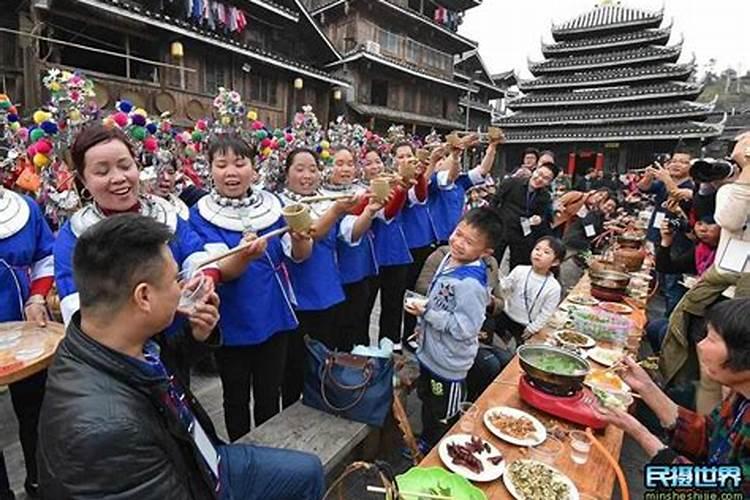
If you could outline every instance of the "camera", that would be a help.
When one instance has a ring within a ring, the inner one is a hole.
[[[733,177],[739,170],[738,166],[730,159],[703,158],[694,160],[691,165],[690,174],[695,181],[702,182],[711,182],[723,180]]]
[[[653,155],[653,160],[652,158],[653,163],[656,163],[663,166],[664,165],[671,159],[671,156],[667,153],[659,153]]]
[[[674,233],[687,233],[690,229],[688,220],[678,216],[668,214],[666,218],[668,225],[669,229]]]

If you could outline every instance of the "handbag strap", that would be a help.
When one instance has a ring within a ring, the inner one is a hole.
[[[333,359],[329,356],[326,360],[322,376],[320,378],[320,391],[322,399],[328,407],[337,412],[345,412],[353,408],[359,404],[365,395],[367,387],[372,378],[372,370],[370,364],[366,365],[363,370],[365,374],[365,379],[363,383],[350,386],[342,384],[335,380],[331,373],[331,369],[334,363]],[[325,382],[329,376],[332,383],[339,388],[346,390],[359,391],[358,395],[352,403],[342,407],[338,407],[332,404],[328,399],[326,395]]]

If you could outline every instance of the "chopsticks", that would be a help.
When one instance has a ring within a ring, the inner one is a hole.
[[[325,195],[315,196],[303,198],[298,201],[301,203],[313,203],[325,201],[332,201],[349,198],[353,198],[356,196],[353,194],[334,194],[332,195]]]
[[[457,497],[426,493],[422,493],[405,491],[399,490],[398,493],[399,497],[406,497],[423,498],[437,500],[455,500]],[[389,490],[385,488],[377,486],[367,485],[367,492],[388,494]]]
[[[604,370],[602,372],[607,372],[614,371],[621,367],[624,362],[625,356],[622,357],[622,358],[612,365]],[[653,362],[655,359],[658,360],[658,356],[651,356],[638,361],[635,363],[642,366],[645,363]]]
[[[251,246],[255,242],[259,240],[267,239],[284,234],[291,229],[287,226],[274,230],[267,233],[251,241],[242,243],[233,248],[212,257],[200,263],[196,267],[196,271],[209,265],[241,252]]]

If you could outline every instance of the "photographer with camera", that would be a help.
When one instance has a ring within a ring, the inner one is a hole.
[[[661,238],[660,245],[656,247],[655,260],[655,267],[658,272],[668,274],[677,274],[695,276],[700,276],[712,266],[715,258],[721,228],[714,220],[713,214],[708,214],[700,218],[693,227],[692,234],[695,241],[693,247],[684,252],[673,255],[672,248],[675,232],[682,230],[682,225],[687,223],[684,218],[665,220],[660,228]],[[668,318],[659,318],[649,322],[646,328],[647,337],[654,352],[659,352],[662,342],[667,330]]]
[[[721,398],[721,389],[699,365],[695,356],[695,346],[701,339],[700,332],[704,331],[704,318],[707,308],[719,301],[732,289],[735,298],[750,296],[750,215],[750,130],[737,137],[737,143],[733,150],[731,159],[737,167],[735,180],[720,187],[716,196],[715,220],[721,228],[719,241],[713,266],[705,272],[700,280],[684,297],[669,319],[668,331],[662,345],[660,357],[660,369],[667,383],[694,382],[697,378],[696,409],[702,413],[709,411]]]
[[[650,221],[646,238],[657,246],[660,240],[660,228],[664,220],[676,220],[682,215],[690,213],[694,187],[694,183],[690,177],[691,154],[687,149],[678,147],[663,169],[657,159],[652,166],[648,167],[638,184],[639,189],[643,192],[656,195],[654,212]],[[671,274],[664,274],[661,279],[662,291],[666,301],[666,315],[670,314],[684,293],[684,289],[679,284],[679,275]],[[674,232],[673,252],[685,252],[691,247],[691,243],[687,236],[687,227],[682,226],[683,231]]]

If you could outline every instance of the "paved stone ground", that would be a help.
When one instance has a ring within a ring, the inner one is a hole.
[[[23,491],[23,482],[25,478],[21,449],[16,437],[15,418],[11,408],[9,394],[5,392],[0,395],[0,421],[7,425],[0,426],[4,432],[12,434],[13,443],[5,448],[5,456],[12,487],[16,493],[17,500],[24,500],[28,498]],[[644,489],[643,468],[647,458],[636,442],[626,437],[620,459],[620,464],[627,478],[631,498],[643,498]],[[217,376],[196,374],[193,380],[193,388],[199,400],[207,400],[205,396],[216,391],[221,391],[220,382]],[[344,498],[361,500],[382,498],[382,495],[373,495],[363,494],[365,484],[378,484],[371,478],[358,478],[347,484],[345,491],[356,494],[346,494]],[[419,415],[420,403],[413,391],[407,402],[407,411],[415,433],[421,432],[421,424]],[[400,454],[400,450],[395,450],[386,457],[396,474],[404,472],[410,468],[412,464]],[[655,317],[663,313],[663,303],[656,298],[649,307],[650,316]],[[376,304],[370,329],[372,340],[376,339],[378,330],[377,321],[380,306]],[[214,423],[220,435],[226,438],[226,432],[223,419]],[[619,490],[616,486],[613,499],[617,500],[621,498]],[[8,442],[9,435],[4,435],[2,441]]]

